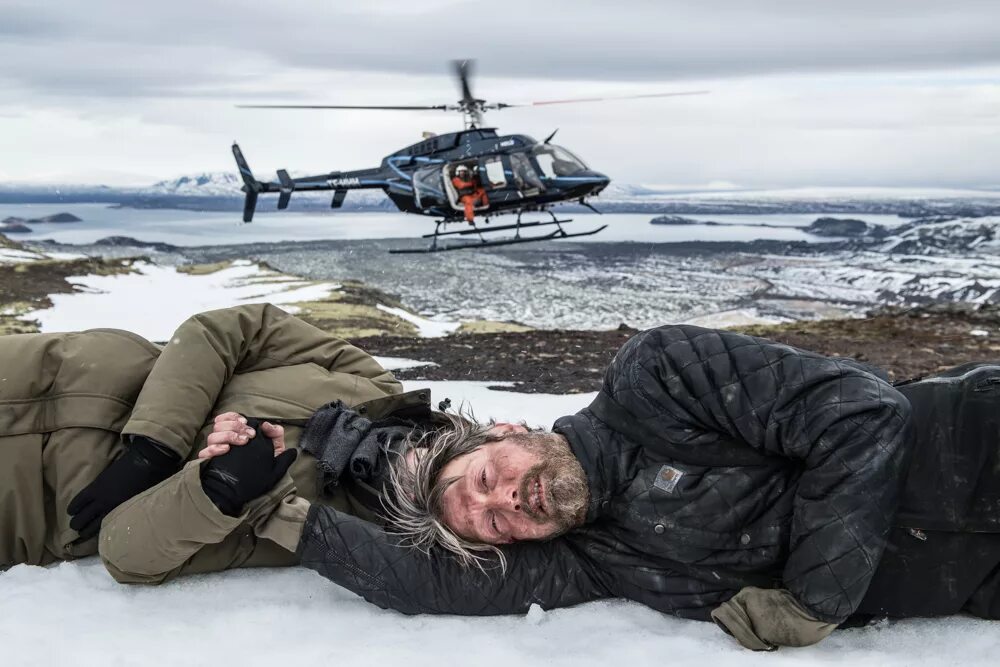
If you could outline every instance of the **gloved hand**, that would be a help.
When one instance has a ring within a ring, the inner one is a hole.
[[[121,503],[150,488],[177,472],[180,464],[179,456],[165,446],[143,436],[133,436],[131,443],[125,449],[123,454],[100,473],[95,480],[74,497],[66,509],[72,517],[69,526],[80,534],[79,541],[87,540],[98,533],[103,518]]]
[[[246,503],[264,494],[276,485],[297,457],[297,449],[286,450],[276,457],[274,444],[263,432],[258,419],[248,419],[246,424],[255,430],[255,436],[244,445],[230,446],[228,453],[213,457],[202,468],[201,477],[203,490],[221,512],[229,516],[237,516],[241,514]]]
[[[837,623],[829,623],[814,618],[794,597],[789,591],[782,589],[764,589],[753,587],[746,587],[710,613],[714,622],[745,647],[757,651],[775,650],[779,646],[791,646],[800,647],[814,644],[825,638],[837,627]]]

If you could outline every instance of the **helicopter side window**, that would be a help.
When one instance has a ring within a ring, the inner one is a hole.
[[[447,199],[442,188],[442,177],[440,168],[436,166],[425,166],[415,172],[413,176],[414,196],[417,207],[424,207],[438,205]]]
[[[515,187],[520,191],[529,191],[535,189],[542,189],[543,185],[527,155],[523,153],[511,153],[510,159]]]
[[[483,162],[486,178],[489,187],[494,189],[506,187],[507,181],[501,157],[493,157],[487,159]]]
[[[547,178],[555,178],[563,176],[571,176],[587,169],[586,165],[582,161],[567,150],[558,146],[544,144],[533,147],[532,153],[540,169]]]

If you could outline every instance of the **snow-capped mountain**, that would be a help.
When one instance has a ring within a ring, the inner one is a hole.
[[[788,213],[863,214],[895,214],[913,218],[937,215],[963,216],[1000,215],[1000,190],[972,190],[929,188],[803,188],[772,190],[741,190],[727,184],[711,190],[702,189],[682,190],[648,185],[613,183],[590,202],[605,212],[667,214],[771,214]],[[241,197],[242,182],[236,170],[183,175],[139,188],[119,188],[66,184],[56,185],[0,184],[0,203],[60,202],[106,202],[145,208],[196,208],[208,210],[230,210]],[[343,206],[347,210],[391,210],[395,208],[381,190],[351,190]],[[292,199],[292,209],[312,210],[329,207],[328,193],[296,193]],[[568,211],[580,206],[572,203],[565,205]],[[269,197],[263,197],[260,205],[266,207]]]
[[[236,172],[204,172],[199,174],[183,175],[171,180],[160,181],[149,187],[138,191],[137,196],[150,198],[158,202],[167,201],[172,198],[182,198],[189,206],[193,199],[243,199],[242,180]],[[358,210],[394,208],[380,189],[350,191],[343,205],[344,210]],[[330,193],[300,193],[292,195],[292,210],[328,209]],[[266,210],[270,201],[272,206],[274,198],[263,197],[258,205],[261,210]],[[292,173],[293,177],[304,175]]]
[[[209,196],[213,197],[242,196],[240,189],[244,183],[235,172],[206,172],[198,174],[181,176],[171,180],[160,181],[147,188],[142,188],[138,192],[159,196],[169,195],[182,196]]]

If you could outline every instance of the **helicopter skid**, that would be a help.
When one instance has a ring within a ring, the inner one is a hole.
[[[422,235],[422,238],[432,238],[453,235],[463,235],[487,233],[525,228],[555,225],[572,222],[571,218],[551,221],[543,221],[513,224],[483,228],[477,226],[469,227],[460,230],[441,232],[436,232]]]
[[[561,224],[572,220],[554,220],[547,222],[534,222],[500,226],[487,229],[477,227],[458,231],[436,233],[424,235],[424,238],[433,238],[432,245],[426,248],[400,249],[390,249],[389,254],[423,254],[457,250],[487,248],[535,242],[551,240],[556,240],[595,235],[608,226],[603,225],[595,229],[583,232],[569,233],[562,229]],[[470,234],[480,234],[480,239],[437,245],[437,237],[448,235],[467,235]],[[522,228],[546,226],[556,225],[557,229],[545,234],[527,237],[522,237],[519,233]],[[519,232],[513,237],[489,240],[481,234],[508,230],[515,229]]]

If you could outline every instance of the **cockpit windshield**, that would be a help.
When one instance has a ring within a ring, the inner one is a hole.
[[[550,178],[555,178],[563,176],[572,176],[587,169],[586,165],[581,160],[564,148],[550,144],[542,144],[532,147],[532,155],[545,177]]]

